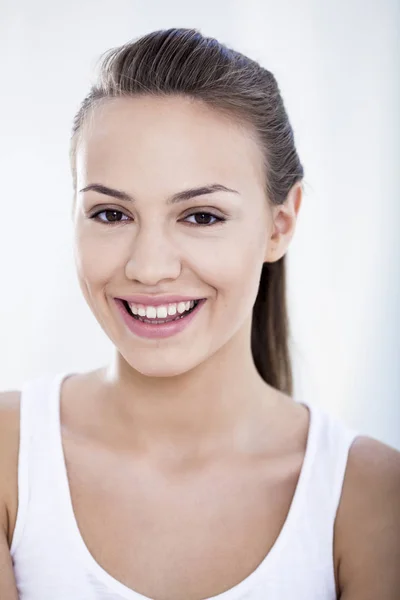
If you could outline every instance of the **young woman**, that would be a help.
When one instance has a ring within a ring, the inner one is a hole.
[[[400,453],[384,444],[350,430],[318,408],[292,398],[285,292],[285,258],[301,204],[303,169],[295,148],[292,129],[274,76],[253,61],[192,29],[158,31],[106,53],[98,81],[83,102],[74,122],[71,149],[74,196],[75,255],[79,281],[84,297],[116,351],[110,363],[90,373],[63,373],[25,383],[21,392],[3,392],[1,403],[0,461],[0,597],[5,600],[151,600],[267,600],[393,600],[400,597]]]

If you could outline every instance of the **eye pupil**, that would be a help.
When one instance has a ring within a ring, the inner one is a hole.
[[[113,210],[106,210],[105,213],[106,217],[109,222],[115,221],[119,221],[121,217],[121,213],[119,211]],[[108,217],[112,216],[111,217],[111,218]]]
[[[195,216],[196,220],[198,224],[209,224],[211,219],[213,218],[211,214],[205,213],[197,213]]]

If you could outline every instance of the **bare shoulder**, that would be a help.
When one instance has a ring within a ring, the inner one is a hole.
[[[338,510],[335,528],[335,544],[338,561],[339,584],[342,600],[374,599],[389,600],[400,598],[400,452],[385,444],[367,436],[361,436],[356,438],[350,450],[341,500]]]
[[[0,524],[10,543],[15,521],[17,509],[18,481],[19,426],[20,418],[20,391],[8,391],[6,392],[0,392]]]

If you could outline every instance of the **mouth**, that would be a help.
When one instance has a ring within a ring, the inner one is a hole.
[[[136,303],[129,299],[119,298],[115,298],[116,305],[123,322],[130,332],[137,336],[142,338],[155,339],[167,338],[180,333],[189,328],[207,301],[207,298],[184,300],[173,302],[168,302],[167,296],[163,304],[157,304],[160,300],[155,300],[154,305],[147,304],[147,305]]]
[[[186,318],[198,309],[199,305],[206,301],[204,299],[198,299],[186,302],[172,303],[158,307],[145,307],[142,305],[129,304],[126,300],[121,300],[121,302],[128,315],[137,321],[151,325],[161,325],[175,322]]]

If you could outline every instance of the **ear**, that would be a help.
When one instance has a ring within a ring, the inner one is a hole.
[[[281,258],[286,254],[289,245],[294,233],[298,215],[303,197],[303,192],[302,183],[298,181],[290,190],[284,203],[280,205],[273,205],[271,210],[273,220],[270,237],[267,244],[265,262],[275,262]]]

